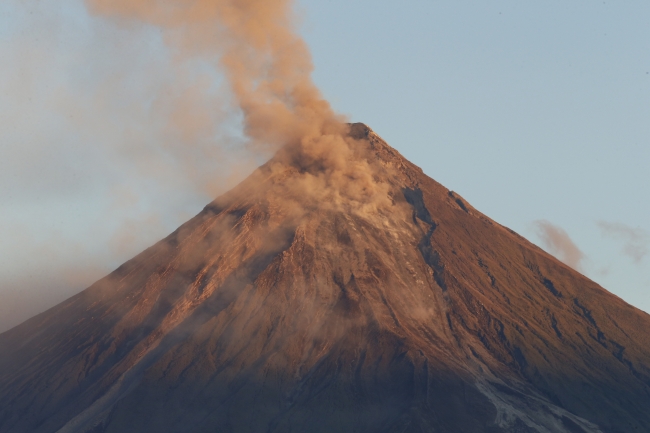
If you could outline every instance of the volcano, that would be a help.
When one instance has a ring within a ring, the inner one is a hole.
[[[351,150],[339,163],[355,168],[341,173],[316,157],[307,160],[290,148],[283,149],[234,189],[214,201],[179,229],[76,296],[0,335],[0,433],[205,432],[248,432],[625,433],[650,431],[650,316],[629,305],[520,236],[476,210],[460,196],[431,179],[363,124],[352,124],[347,132]]]

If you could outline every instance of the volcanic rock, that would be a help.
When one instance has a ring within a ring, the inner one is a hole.
[[[0,433],[248,432],[625,433],[650,431],[650,317],[473,208],[462,197],[432,180],[363,124],[350,125],[351,156],[344,161],[346,171],[305,160],[287,147],[233,190],[213,202],[175,232],[74,297],[0,335]]]

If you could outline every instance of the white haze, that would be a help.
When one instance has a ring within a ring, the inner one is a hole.
[[[22,2],[11,0],[0,3],[0,211],[0,332],[74,294],[168,233],[254,169],[267,155],[249,152],[239,144],[239,118],[227,110],[220,77],[199,60],[175,64],[157,29],[114,24],[98,18],[90,18],[81,2],[74,0],[51,2]]]

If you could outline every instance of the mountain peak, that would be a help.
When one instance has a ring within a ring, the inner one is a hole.
[[[358,140],[367,139],[370,133],[373,132],[366,124],[362,123],[350,123],[349,126],[350,130],[349,135],[354,138]]]
[[[427,176],[362,123],[347,125],[349,132],[287,146],[234,189],[215,200],[183,226],[83,292],[0,336],[0,433],[21,431],[73,433],[219,431],[245,432],[316,431],[359,431],[524,433],[599,433],[648,432],[650,425],[650,318],[471,207],[465,200]]]

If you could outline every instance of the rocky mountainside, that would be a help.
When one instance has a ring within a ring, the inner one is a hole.
[[[475,210],[463,198],[429,178],[363,124],[353,124],[349,131],[350,154],[337,163],[352,169],[337,172],[316,158],[306,160],[287,147],[233,190],[213,202],[182,227],[73,298],[0,335],[0,433],[203,432],[248,432],[625,433],[650,431],[650,318],[514,233]]]

